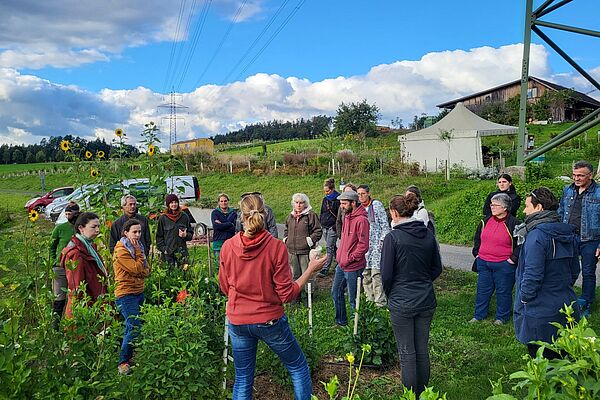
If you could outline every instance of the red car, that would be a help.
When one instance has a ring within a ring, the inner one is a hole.
[[[43,212],[46,206],[52,202],[56,199],[70,194],[74,191],[74,187],[60,187],[52,190],[44,195],[40,197],[36,197],[31,199],[25,204],[25,208],[28,212],[34,209],[39,212]]]

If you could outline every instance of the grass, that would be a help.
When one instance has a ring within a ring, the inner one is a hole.
[[[0,164],[0,175],[10,173],[25,172],[35,170],[35,171],[42,170],[50,171],[56,168],[67,168],[72,164],[68,162],[45,162],[43,163],[17,164]]]

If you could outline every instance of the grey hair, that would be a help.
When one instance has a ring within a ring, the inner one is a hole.
[[[121,197],[121,207],[125,207],[125,204],[126,206],[128,200],[133,199],[137,204],[137,201],[136,197],[130,194],[127,194]]]
[[[304,201],[305,205],[305,209],[306,208],[312,207],[310,205],[310,201],[307,195],[303,193],[295,193],[292,197],[291,201],[291,205],[293,209],[295,200],[299,199]]]
[[[509,195],[505,193],[498,193],[492,197],[490,202],[496,202],[502,205],[503,208],[510,212],[512,205],[512,201]]]
[[[593,168],[592,164],[584,160],[579,160],[573,164],[573,169],[579,169],[584,168],[588,169],[589,172],[593,172]]]

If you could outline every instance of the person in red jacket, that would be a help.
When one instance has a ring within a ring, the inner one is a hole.
[[[304,355],[288,324],[287,318],[284,313],[283,303],[289,303],[298,297],[300,290],[315,272],[319,271],[326,262],[326,256],[310,261],[307,269],[296,281],[292,281],[292,274],[285,243],[274,238],[264,227],[265,210],[262,198],[257,195],[247,195],[239,202],[240,214],[244,230],[225,242],[221,250],[219,274],[219,282],[221,290],[228,298],[226,314],[229,321],[228,328],[233,353],[235,372],[233,400],[251,399],[252,395],[258,339],[264,341],[279,357],[290,373],[296,399],[310,399],[312,392],[312,384],[308,365]]]
[[[85,289],[86,294],[90,296],[92,305],[100,295],[107,293],[107,289],[106,285],[103,281],[108,277],[108,273],[93,241],[98,235],[100,231],[99,227],[100,225],[99,218],[96,214],[89,212],[85,212],[79,215],[75,223],[76,234],[72,236],[71,240],[63,250],[61,256],[61,266],[65,268],[68,285],[68,295],[65,315],[68,319],[72,317],[72,309],[74,297],[82,298],[84,294],[76,292],[81,283],[86,283]]]
[[[343,211],[344,215],[340,246],[337,251],[336,258],[338,262],[332,286],[332,296],[335,308],[335,324],[342,326],[347,325],[347,315],[345,299],[345,288],[348,288],[350,305],[354,308],[356,307],[356,299],[357,281],[366,266],[366,254],[369,248],[369,236],[370,228],[366,210],[358,199],[358,194],[354,191],[346,191],[338,197],[340,201],[340,207]]]

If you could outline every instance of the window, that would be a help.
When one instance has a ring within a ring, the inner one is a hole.
[[[534,87],[527,90],[527,98],[529,99],[538,97],[537,92],[537,88]]]

